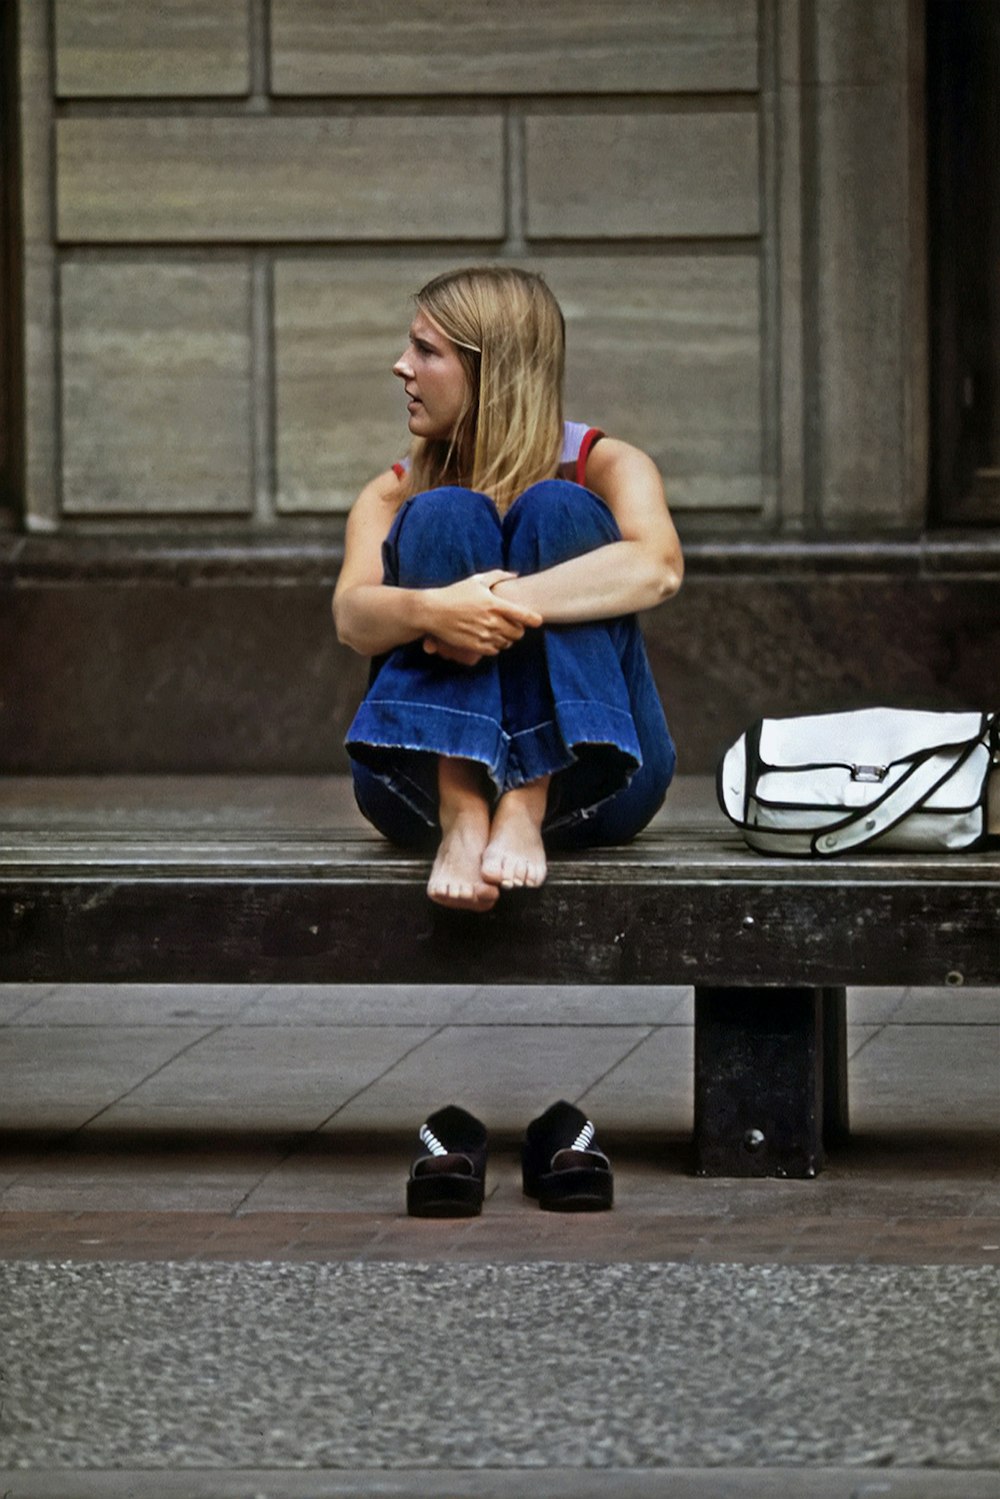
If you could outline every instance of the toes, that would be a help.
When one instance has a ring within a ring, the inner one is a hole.
[[[502,882],[505,888],[536,888],[543,883],[546,873],[545,863],[539,863],[526,858],[511,858],[504,860],[504,877]]]
[[[492,855],[488,860],[484,857],[482,869],[483,877],[491,883],[505,889],[510,889],[524,883],[522,862],[509,855],[501,853]]]
[[[427,895],[432,902],[451,909],[478,911],[489,910],[497,900],[499,892],[496,888],[486,884],[471,885],[470,883],[447,882],[429,882],[427,889]]]
[[[509,854],[486,851],[484,855],[481,871],[483,879],[492,885],[503,889],[526,888],[536,888],[545,882],[548,867],[544,861],[537,861]]]

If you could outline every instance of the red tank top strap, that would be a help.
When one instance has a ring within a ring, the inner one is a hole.
[[[585,475],[587,459],[596,442],[605,435],[601,429],[589,428],[583,436],[576,461],[576,481],[580,486],[585,486]]]

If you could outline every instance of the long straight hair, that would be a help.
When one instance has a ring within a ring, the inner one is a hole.
[[[562,392],[565,358],[565,324],[558,302],[540,275],[512,267],[470,267],[436,277],[415,295],[416,305],[456,346],[467,376],[466,403],[450,436],[439,439],[414,439],[411,447],[409,494],[444,484],[463,484],[492,497],[502,514],[529,484],[556,475],[562,447]]]

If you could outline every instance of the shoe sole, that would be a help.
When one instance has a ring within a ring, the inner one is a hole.
[[[474,1177],[433,1174],[423,1177],[411,1178],[407,1184],[407,1211],[409,1216],[438,1218],[479,1216],[483,1201],[483,1183]]]
[[[538,1178],[524,1181],[524,1194],[537,1200],[540,1208],[547,1211],[576,1212],[608,1211],[613,1205],[613,1177],[611,1173],[587,1168],[581,1168],[546,1174]]]

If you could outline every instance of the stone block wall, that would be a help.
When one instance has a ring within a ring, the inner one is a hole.
[[[564,305],[569,323],[568,412],[646,447],[661,465],[680,521],[694,535],[912,525],[920,506],[905,471],[913,444],[913,413],[882,408],[875,443],[855,373],[875,367],[905,396],[897,322],[908,273],[899,261],[900,215],[881,220],[886,248],[861,287],[849,245],[880,212],[907,135],[892,113],[908,89],[910,0],[826,0],[531,0],[389,3],[343,0],[21,0],[20,21],[28,404],[26,526],[38,531],[85,525],[298,525],[344,511],[364,479],[399,456],[407,440],[398,388],[388,372],[408,322],[411,294],[427,276],[451,265],[500,258],[543,269]],[[845,454],[827,416],[864,431],[864,453]],[[835,238],[836,256],[803,238],[812,229]],[[857,211],[845,219],[837,196],[848,179]],[[851,135],[855,117],[880,132],[875,142]],[[881,345],[874,366],[866,340],[874,316]],[[802,174],[820,163],[828,181],[818,187]]]

